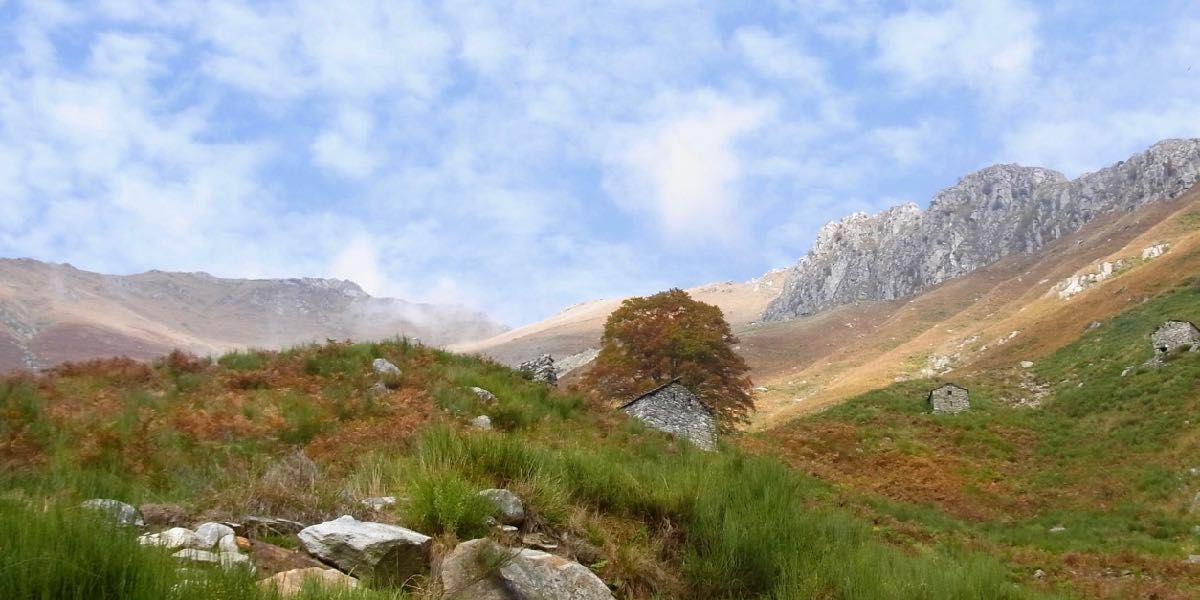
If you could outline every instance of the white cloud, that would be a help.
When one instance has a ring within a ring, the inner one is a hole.
[[[361,179],[368,177],[375,171],[381,159],[382,150],[372,140],[375,126],[373,117],[370,113],[360,110],[349,109],[341,112],[334,123],[319,134],[310,147],[314,163],[350,178]]]
[[[902,84],[910,89],[944,85],[963,85],[994,98],[1005,99],[1032,76],[1033,60],[1040,44],[1036,29],[1038,22],[1036,13],[1022,0],[956,0],[937,12],[914,7],[881,22],[876,39],[879,49],[878,64],[899,78]]]
[[[750,65],[766,77],[793,82],[801,88],[796,93],[818,93],[826,90],[825,65],[823,61],[807,53],[789,39],[774,35],[760,27],[742,27],[734,35],[734,41]]]
[[[940,143],[946,138],[945,131],[946,127],[945,123],[928,120],[924,120],[914,125],[878,128],[870,133],[870,138],[884,150],[891,159],[900,166],[907,167],[928,162],[934,157],[932,149],[941,147]]]
[[[742,199],[738,187],[743,171],[742,160],[736,148],[738,138],[764,125],[776,109],[772,104],[761,102],[736,102],[706,92],[667,101],[672,107],[667,114],[634,130],[610,158],[614,170],[611,189],[615,200],[626,209],[651,215],[659,227],[672,241],[693,244],[714,241],[732,244],[740,233],[738,206]]]

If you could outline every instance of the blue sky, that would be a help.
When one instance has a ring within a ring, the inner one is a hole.
[[[114,274],[164,268],[235,277],[321,276],[354,279],[372,294],[470,305],[516,326],[580,301],[725,280],[744,280],[792,263],[807,250],[819,226],[854,211],[876,211],[906,200],[926,206],[931,195],[970,171],[1001,161],[1052,167],[1072,176],[1110,164],[1167,137],[1200,137],[1200,4],[1192,1],[1130,2],[979,0],[902,3],[853,0],[558,2],[191,2],[0,0],[0,256],[26,256]]]

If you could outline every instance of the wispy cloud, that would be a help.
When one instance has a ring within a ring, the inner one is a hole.
[[[326,5],[288,1],[271,3],[108,0],[88,4],[0,1],[0,251],[120,273],[155,268],[208,271],[229,276],[335,276],[355,279],[374,293],[470,304],[515,325],[589,298],[752,276],[797,258],[822,223],[856,209],[877,210],[898,197],[922,200],[967,171],[997,160],[1039,163],[1073,172],[1100,167],[1165,136],[1199,135],[1200,8],[1180,1],[1155,14],[1130,3],[1077,3],[1053,7],[1018,0],[917,3],[902,7],[874,1],[785,0],[740,7],[683,0],[596,3],[386,2],[365,0]]]

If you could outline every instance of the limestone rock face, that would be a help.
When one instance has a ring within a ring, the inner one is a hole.
[[[309,527],[301,531],[298,536],[306,551],[310,554],[348,574],[361,576],[370,575],[377,580],[387,583],[402,583],[429,569],[432,538],[404,528],[380,523],[359,521],[348,515],[334,520]]]
[[[509,600],[513,598],[533,598],[583,600],[610,600],[614,597],[602,580],[584,566],[558,556],[535,550],[520,550],[505,548],[488,539],[478,539],[459,544],[444,560],[442,566],[442,586],[447,598],[466,600]]]
[[[764,320],[783,320],[858,301],[895,299],[910,296],[950,279],[962,276],[1012,254],[1033,252],[1104,214],[1132,210],[1149,203],[1179,197],[1200,179],[1200,139],[1163,141],[1128,160],[1073,180],[1048,169],[999,164],[968,175],[934,197],[927,211],[908,203],[874,215],[856,213],[822,228],[808,254],[792,267],[780,296],[765,309]]]

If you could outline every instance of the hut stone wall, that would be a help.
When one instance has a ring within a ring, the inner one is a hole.
[[[928,403],[934,413],[958,413],[970,409],[969,392],[965,389],[954,385],[948,384],[931,391],[928,397]]]
[[[687,440],[704,450],[711,450],[715,448],[716,423],[713,414],[689,389],[677,383],[672,384],[651,392],[625,405],[621,410],[639,419],[651,428],[668,433]]]
[[[1192,322],[1171,320],[1164,323],[1153,333],[1151,337],[1156,354],[1164,354],[1177,348],[1188,348],[1192,351],[1200,350],[1200,331]]]

